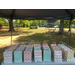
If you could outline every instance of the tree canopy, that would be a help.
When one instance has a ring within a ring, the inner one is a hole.
[[[47,20],[14,20],[13,23],[14,21],[15,25],[20,25],[22,27],[26,27],[38,25],[41,26],[39,25],[44,25],[44,22]]]
[[[48,20],[13,20],[13,25],[15,26],[19,25],[21,27],[27,27],[36,25],[40,26],[45,24],[43,23]],[[5,25],[3,26],[9,25],[9,23],[8,19],[2,18],[0,18],[0,24]],[[69,26],[69,24],[70,20],[64,20],[64,28],[68,28]],[[57,25],[60,25],[60,20],[58,20],[53,24]],[[75,19],[72,20],[72,25],[75,25]]]
[[[64,28],[68,28],[69,26],[70,20],[64,20]],[[73,18],[72,23],[71,25],[75,25],[75,18],[74,20]]]
[[[0,24],[4,25],[8,25],[9,24],[8,20],[4,18],[0,18]]]

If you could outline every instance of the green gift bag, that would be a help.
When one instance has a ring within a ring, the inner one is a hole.
[[[22,62],[22,51],[15,51],[14,54],[14,62]]]
[[[43,50],[43,61],[46,62],[51,62],[51,50]]]

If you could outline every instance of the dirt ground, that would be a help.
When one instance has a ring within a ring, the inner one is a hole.
[[[0,48],[6,47],[11,45],[11,32],[8,32],[8,29],[4,29],[0,30]],[[16,32],[13,32],[12,35],[12,44],[18,44],[18,42],[16,42],[16,39],[21,36],[28,36],[27,35],[26,33],[26,35],[23,33],[21,32],[26,31],[28,30],[22,29],[15,29]],[[32,32],[31,34],[33,34]],[[21,31],[20,32],[20,30],[21,30]]]

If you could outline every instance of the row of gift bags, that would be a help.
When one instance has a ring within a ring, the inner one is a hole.
[[[65,61],[72,61],[74,57],[74,52],[71,48],[70,50],[71,47],[67,46],[62,42],[59,42],[61,43],[57,45],[56,42],[53,42],[50,46],[50,48],[46,42],[43,42],[42,47],[41,44],[38,42],[36,42],[36,44],[29,43],[28,45],[25,45],[25,43],[21,43],[21,45],[14,45],[5,50],[4,55],[4,61],[5,63],[20,62],[32,62],[32,60],[33,58],[35,62],[40,62],[44,61],[45,62],[51,62],[52,59],[54,62],[62,62],[63,58]],[[34,59],[33,57],[34,55]]]

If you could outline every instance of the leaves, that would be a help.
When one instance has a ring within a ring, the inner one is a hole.
[[[69,28],[69,26],[70,20],[64,20],[64,28]],[[73,18],[72,23],[71,25],[75,25],[75,18],[74,20]],[[60,20],[58,20],[58,25],[60,25]]]
[[[4,26],[9,24],[8,20],[4,18],[0,18],[0,24],[4,25]]]
[[[26,27],[38,25],[41,26],[39,25],[44,25],[44,22],[47,20],[15,20],[15,22],[13,23],[18,24],[23,27]]]
[[[36,25],[40,26],[45,24],[43,23],[48,20],[13,20],[13,24],[16,25],[20,25],[22,27],[27,27]],[[5,27],[5,25],[9,25],[9,21],[8,20],[4,18],[0,18],[0,24],[4,25]],[[64,20],[64,28],[68,28],[69,26],[69,24],[70,20]],[[55,25],[60,25],[60,20],[57,20],[55,23]],[[72,25],[75,25],[75,19],[72,20]]]
[[[17,25],[15,26],[20,25],[22,27],[27,27],[35,25],[39,25],[40,26],[45,24],[43,23],[47,20],[15,20],[14,18],[13,23],[13,25]],[[9,25],[9,21],[8,20],[4,18],[0,18],[0,24],[5,25]]]

